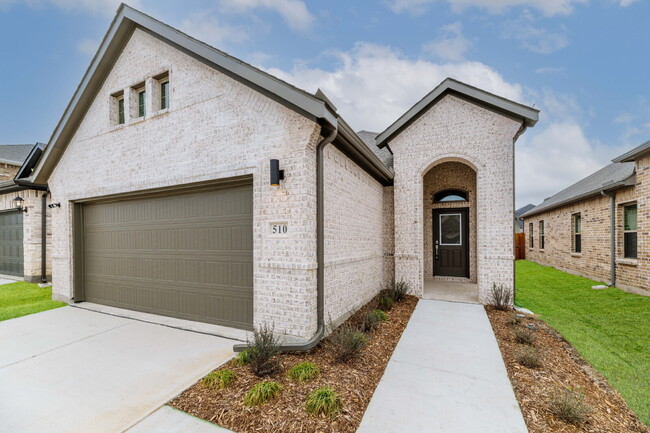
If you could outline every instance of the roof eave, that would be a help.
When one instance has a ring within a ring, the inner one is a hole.
[[[588,192],[559,202],[547,207],[540,209],[535,208],[527,212],[519,217],[523,219],[565,206],[574,203],[593,197],[600,195],[603,192],[610,191],[634,185],[636,176],[637,175],[633,174],[624,180],[616,182]]]
[[[513,117],[520,119],[528,127],[534,127],[539,118],[539,110],[515,102],[458,81],[451,78],[447,78],[432,91],[419,101],[384,131],[376,137],[376,142],[378,147],[383,148],[393,137],[397,135],[420,116],[429,107],[436,102],[447,93],[455,92],[480,103],[494,108]]]
[[[612,162],[618,163],[623,162],[633,162],[649,153],[650,153],[650,141],[649,141],[637,147],[612,160]]]

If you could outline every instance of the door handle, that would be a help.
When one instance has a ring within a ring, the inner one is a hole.
[[[438,241],[436,241],[435,248],[435,260],[437,261],[439,258],[439,250]]]

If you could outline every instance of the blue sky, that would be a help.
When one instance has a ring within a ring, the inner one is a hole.
[[[517,142],[517,205],[536,203],[599,168],[625,150],[650,139],[650,3],[646,0],[393,0],[378,1],[218,0],[153,1],[139,0],[128,3],[169,24],[312,92],[321,87],[355,129],[382,130],[448,75],[542,110],[540,122]],[[0,143],[47,142],[110,23],[119,0],[0,0]]]

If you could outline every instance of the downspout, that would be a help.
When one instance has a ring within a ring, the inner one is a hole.
[[[304,343],[280,343],[279,350],[284,352],[307,351],[313,348],[319,343],[323,336],[325,331],[324,310],[324,152],[324,148],[334,140],[338,134],[338,124],[329,135],[321,140],[316,147],[317,173],[317,251],[317,330],[310,340]],[[240,352],[249,348],[249,344],[238,344],[233,347],[233,352]]]
[[[47,201],[47,197],[48,193],[47,191],[42,194],[41,201],[41,208],[42,213],[41,218],[41,283],[47,283],[46,255],[46,244],[47,240],[46,227]]]
[[[600,194],[605,197],[605,196],[610,197],[610,282],[609,286],[615,286],[616,282],[616,267],[615,256],[616,248],[615,241],[616,243],[615,220],[615,194],[605,192],[603,189]]]
[[[516,142],[521,135],[525,132],[527,128],[525,119],[522,119],[522,123],[520,127],[513,138],[512,151],[513,158],[512,161],[513,187],[512,205],[513,213],[513,226],[512,243],[513,253],[517,252],[516,251],[515,236],[514,236],[516,228],[515,226],[519,224],[514,214],[515,206],[515,196],[514,192],[516,191],[515,168],[516,170],[515,161],[515,146]],[[513,305],[516,301],[517,290],[516,288],[517,284],[516,273],[516,260],[512,260],[512,265],[513,285],[512,290],[512,299]]]

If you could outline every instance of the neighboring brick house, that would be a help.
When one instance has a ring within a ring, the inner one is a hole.
[[[612,163],[553,196],[523,215],[527,247],[526,258],[535,262],[611,284],[628,291],[650,295],[650,237],[648,239],[650,195],[648,184],[650,180],[650,141],[615,159]]]
[[[413,295],[422,296],[425,278],[441,277],[471,283],[483,303],[493,282],[513,288],[513,180],[514,140],[538,119],[538,111],[448,78],[382,133],[354,132],[323,93],[310,94],[215,49],[123,4],[29,181],[48,185],[57,208],[53,213],[53,298],[69,302],[88,302],[248,330],[263,323],[272,323],[278,333],[317,340],[326,317],[338,322],[377,294],[381,286],[397,279],[411,282]]]
[[[49,209],[45,208],[45,222],[43,218],[43,208],[48,202],[47,196],[43,200],[44,189],[33,185],[22,184],[20,179],[31,172],[43,149],[43,144],[30,145],[0,145],[0,275],[20,278],[30,282],[46,282],[51,274],[51,262],[47,253],[51,237],[49,230]],[[45,238],[41,235],[44,222],[46,227]]]

